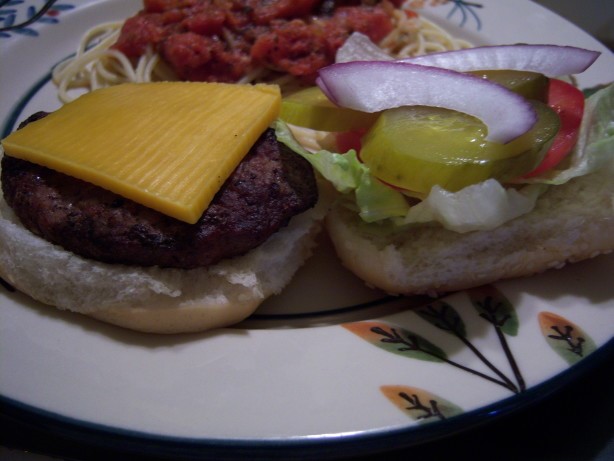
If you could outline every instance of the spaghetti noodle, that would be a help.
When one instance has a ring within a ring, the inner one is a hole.
[[[64,103],[71,101],[81,93],[117,84],[131,82],[141,83],[146,82],[179,80],[176,75],[160,56],[150,45],[138,59],[132,60],[112,46],[118,41],[124,21],[101,24],[89,29],[81,38],[74,56],[60,63],[53,69],[52,78],[58,89],[58,98]],[[402,9],[392,9],[393,29],[378,44],[393,57],[401,58],[434,52],[470,47],[470,43],[455,37],[434,23],[410,10]],[[263,66],[259,66],[243,75],[236,83],[266,82],[280,84],[285,95],[302,86],[302,81],[291,75],[273,71]],[[225,29],[221,35],[228,41],[232,41],[232,33]]]
[[[77,48],[75,55],[55,66],[52,72],[52,79],[58,89],[58,98],[64,103],[71,101],[77,96],[71,90],[79,90],[92,91],[100,88],[127,82],[147,82],[159,80],[177,80],[170,71],[166,69],[158,55],[149,48],[134,65],[123,53],[111,48],[119,36],[123,22],[111,22],[98,25],[90,29],[82,36]]]
[[[465,40],[453,36],[444,29],[433,22],[425,18],[407,10],[400,10],[398,9],[393,11],[395,22],[395,27],[378,45],[395,58],[401,59],[435,52],[455,50],[463,48],[468,48],[473,45]]]

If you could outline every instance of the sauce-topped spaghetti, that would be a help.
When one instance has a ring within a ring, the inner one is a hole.
[[[312,84],[318,69],[334,62],[336,51],[352,32],[361,32],[394,56],[404,57],[429,52],[470,46],[402,5],[402,0],[386,0],[378,2],[315,0],[281,0],[265,2],[253,0],[145,0],[143,9],[125,21],[102,24],[91,29],[83,36],[74,57],[54,68],[53,78],[59,89],[59,98],[65,102],[71,100],[70,90],[77,88],[94,89],[124,82],[142,82],[166,80],[213,81],[245,83],[258,81],[279,83],[286,94],[301,85]]]

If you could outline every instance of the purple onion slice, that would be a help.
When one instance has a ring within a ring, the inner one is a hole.
[[[580,73],[587,69],[600,56],[600,52],[569,46],[547,45],[522,45],[513,45],[487,46],[436,53],[398,60],[402,62],[437,67],[462,72],[482,70],[514,70],[538,72],[548,77],[555,77]]]
[[[396,61],[358,61],[330,65],[320,70],[317,82],[324,93],[337,105],[365,112],[375,112],[408,105],[419,105],[439,107],[459,111],[476,117],[487,126],[487,141],[506,143],[525,133],[535,124],[537,117],[530,103],[519,95],[499,85],[477,77],[439,68]]]
[[[571,46],[564,46],[545,44],[519,44],[509,45],[485,46],[465,49],[440,52],[408,58],[399,59],[398,61],[436,67],[463,72],[486,70],[511,70],[528,71],[541,73],[549,77],[555,77],[580,73],[592,65],[601,53],[599,52]],[[336,53],[336,63],[358,61],[393,60],[393,58],[381,48],[371,41],[369,37],[358,32],[353,32]]]

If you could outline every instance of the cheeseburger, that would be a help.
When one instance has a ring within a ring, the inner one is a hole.
[[[136,330],[163,333],[198,331],[235,323],[250,315],[265,298],[282,290],[309,255],[324,212],[311,165],[278,141],[269,126],[279,110],[280,97],[278,87],[197,83],[154,83],[121,85],[87,94],[51,114],[39,113],[27,119],[18,130],[3,140],[4,152],[1,175],[3,196],[0,207],[0,276],[16,288],[41,302]],[[228,176],[210,191],[211,199],[192,221],[184,216],[181,203],[166,203],[159,198],[168,188],[170,196],[183,186],[189,190],[210,189],[220,175],[192,184],[233,154],[237,164],[228,168]],[[129,143],[150,148],[161,159],[182,156],[180,164],[171,162],[158,172],[156,165],[134,166],[125,158],[133,155]],[[217,123],[207,115],[207,104],[215,106],[216,96],[207,91],[205,103],[198,97],[200,88],[221,91],[225,112],[236,106],[234,118]],[[244,101],[253,93],[266,100],[265,107],[255,107],[252,116]],[[185,94],[189,101],[182,102],[182,111],[168,111],[167,104]],[[185,152],[180,149],[185,136],[197,138]],[[236,153],[234,142],[248,132],[251,138],[241,140],[243,151]],[[92,166],[89,161],[98,154],[109,161]],[[109,122],[110,118],[125,120],[127,126]],[[82,159],[73,153],[80,149],[88,150]],[[125,172],[137,178],[117,180]],[[123,132],[129,141],[113,140]],[[177,176],[190,175],[197,171],[189,181]],[[239,90],[238,98],[226,94]],[[169,151],[156,152],[164,145]],[[167,188],[159,192],[158,183]],[[67,160],[56,160],[66,154]]]

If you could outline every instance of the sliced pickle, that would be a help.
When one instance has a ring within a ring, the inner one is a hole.
[[[489,80],[499,84],[523,96],[528,99],[532,99],[545,102],[547,98],[548,84],[549,79],[542,74],[534,72],[510,70],[486,70],[484,71],[474,71],[469,73]]]
[[[394,186],[420,194],[427,194],[434,185],[438,185],[449,191],[457,191],[467,186],[492,178],[504,182],[530,171],[538,165],[559,128],[559,117],[545,105],[536,101],[531,101],[538,115],[538,121],[530,131],[507,144],[496,143],[485,141],[486,129],[484,124],[472,116],[445,109],[421,106],[405,107],[384,111],[375,124],[365,135],[360,155],[362,160],[370,169],[373,175]]]
[[[310,87],[299,91],[283,99],[279,118],[287,123],[316,130],[336,132],[370,127],[377,118],[378,114],[361,112],[350,109],[338,107],[328,99],[318,87]]]

